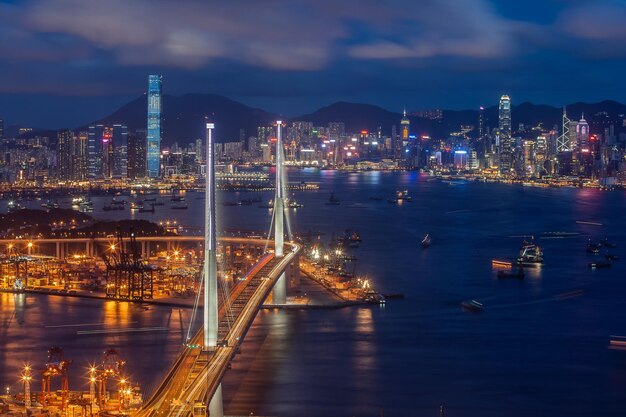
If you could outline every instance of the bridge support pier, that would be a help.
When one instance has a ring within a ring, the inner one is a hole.
[[[224,417],[223,407],[222,384],[220,383],[217,388],[215,393],[211,399],[209,403],[209,417]]]
[[[272,300],[274,305],[286,304],[287,280],[285,272],[283,272],[280,276],[275,285],[273,289],[272,296]]]

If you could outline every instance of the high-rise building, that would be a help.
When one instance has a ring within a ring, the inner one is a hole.
[[[158,178],[160,175],[160,157],[161,135],[161,121],[162,99],[161,93],[162,87],[162,75],[149,75],[148,97],[147,100],[148,104],[147,117],[147,173],[150,178]]]
[[[147,172],[146,131],[142,130],[132,132],[127,134],[127,177],[131,179],[146,178]]]
[[[589,125],[585,119],[583,114],[580,120],[576,125],[575,131],[576,133],[576,140],[577,150],[581,150],[585,149],[589,150]]]
[[[511,105],[509,95],[502,95],[499,104],[499,173],[505,175],[510,174],[513,167],[513,144],[511,136]]]
[[[57,178],[60,180],[70,180],[72,172],[71,166],[72,160],[71,145],[73,134],[70,130],[66,129],[57,131]]]
[[[96,125],[94,126],[89,126],[88,133],[87,156],[87,161],[88,179],[91,180],[100,179],[104,177],[103,162],[103,138],[105,129],[103,125]]]
[[[87,161],[88,151],[88,132],[83,131],[71,137],[71,179],[77,181],[84,181],[88,179]]]
[[[1,141],[5,138],[4,133],[4,123],[3,119],[0,119],[0,141]]]
[[[403,117],[401,120],[401,127],[402,131],[401,136],[403,142],[408,142],[409,138],[410,130],[410,121],[406,113],[406,108],[403,112]]]
[[[112,158],[113,162],[112,171],[112,176],[115,178],[126,178],[128,166],[127,153],[128,144],[127,137],[127,126],[118,124],[113,126],[112,139],[112,147],[113,153]]]

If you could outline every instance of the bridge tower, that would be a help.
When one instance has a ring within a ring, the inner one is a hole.
[[[215,149],[212,134],[214,127],[214,123],[206,123],[206,156],[205,177],[206,181],[205,190],[205,220],[204,265],[204,305],[203,314],[204,350],[211,350],[217,348],[218,326],[218,294],[217,259],[216,255],[217,249],[215,203]],[[209,416],[214,417],[223,417],[223,407],[222,388],[220,384],[209,403]]]
[[[284,236],[284,189],[283,166],[282,122],[283,121],[277,121],[276,163],[276,164],[276,177],[275,190],[274,213],[274,220],[275,228],[274,232],[275,250],[275,254],[276,258],[283,258]],[[286,304],[286,277],[284,271],[275,284],[272,294],[273,304]]]
[[[217,246],[216,242],[215,213],[215,161],[214,148],[212,134],[214,127],[214,123],[206,123],[206,156],[205,179],[206,177],[205,211],[204,274],[204,337],[204,345],[205,349],[214,349],[217,345],[218,323],[217,263],[216,258],[216,252]]]

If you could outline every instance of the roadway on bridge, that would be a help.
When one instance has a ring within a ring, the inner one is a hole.
[[[265,257],[250,271],[245,281],[236,287],[229,297],[229,303],[220,304],[219,317],[218,346],[212,351],[204,351],[200,348],[185,348],[151,398],[137,414],[139,416],[187,416],[191,414],[194,402],[198,400],[208,402],[213,397],[230,363],[236,354],[239,346],[263,303],[267,298],[279,277],[296,258],[302,247],[295,243],[288,243],[292,251],[286,251],[284,257],[277,259],[272,254]],[[193,345],[202,345],[203,336],[201,329],[189,343]]]

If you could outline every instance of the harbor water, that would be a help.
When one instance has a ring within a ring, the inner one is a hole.
[[[626,415],[626,351],[610,349],[611,335],[626,335],[626,215],[626,193],[572,188],[539,188],[477,182],[448,184],[413,172],[380,172],[350,173],[306,169],[289,171],[290,181],[319,181],[320,190],[296,192],[294,198],[305,207],[290,210],[290,226],[295,233],[312,235],[325,241],[349,228],[356,228],[364,241],[350,253],[358,258],[356,273],[367,277],[381,293],[404,293],[404,299],[389,300],[385,306],[352,307],[335,310],[262,310],[246,338],[241,352],[223,381],[225,412],[232,415],[269,415],[283,417],[338,416],[436,416],[442,403],[451,417]],[[115,347],[126,360],[129,375],[148,391],[180,351],[192,313],[187,309],[47,295],[0,294],[0,385],[19,392],[19,369],[25,361],[42,368],[48,347],[59,345],[73,362],[70,369],[71,389],[87,389],[87,364],[98,361],[106,348]],[[217,203],[259,197],[264,201],[250,206],[219,206],[218,220],[222,229],[269,230],[271,211],[256,207],[272,197],[272,192],[252,193],[221,192]],[[491,259],[514,260],[524,239],[534,238],[544,251],[545,265],[527,270],[524,280],[498,280]],[[136,213],[131,216],[151,220],[176,219],[185,225],[199,227],[203,224],[204,194],[192,192],[185,194],[188,210],[170,210],[167,203],[151,213]],[[587,264],[605,257],[586,253],[587,241],[606,238],[618,245],[608,252],[623,257],[609,268],[593,270]],[[94,197],[94,217],[105,219],[130,218],[129,211],[103,212],[101,208],[111,197]],[[462,310],[460,302],[473,299],[485,304],[480,314]],[[387,202],[398,190],[407,190],[413,201],[394,204]],[[431,246],[423,249],[420,242],[427,233],[433,238]],[[327,205],[331,193],[340,200],[340,205]]]

